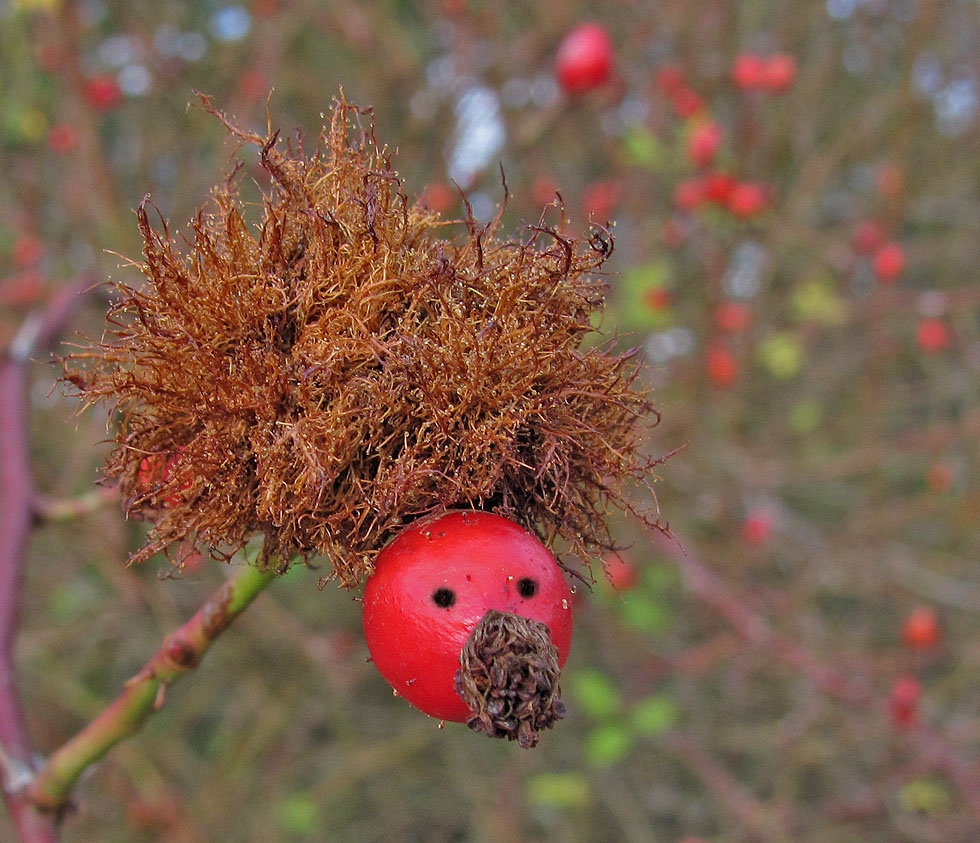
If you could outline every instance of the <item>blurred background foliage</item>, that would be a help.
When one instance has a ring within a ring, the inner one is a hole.
[[[654,455],[684,447],[661,468],[660,505],[679,541],[657,542],[627,521],[616,528],[625,548],[590,594],[579,588],[575,645],[563,679],[570,715],[530,753],[431,721],[395,698],[367,661],[355,594],[316,586],[316,572],[296,568],[242,617],[139,737],[118,747],[84,780],[65,828],[65,841],[561,840],[566,841],[969,841],[980,835],[980,488],[980,284],[980,5],[974,0],[673,0],[625,2],[433,0],[422,2],[0,0],[0,342],[56,289],[79,277],[134,279],[116,254],[140,255],[133,208],[147,192],[176,231],[182,228],[235,160],[221,125],[192,104],[196,88],[245,124],[314,136],[340,87],[352,102],[372,106],[408,192],[453,218],[463,214],[457,182],[480,219],[490,219],[503,198],[500,165],[510,193],[503,230],[534,222],[559,190],[572,231],[615,220],[605,330],[616,344],[641,348],[663,421],[650,435]],[[164,582],[165,564],[122,567],[141,530],[110,506],[77,519],[41,524],[31,543],[18,673],[35,747],[47,753],[93,716],[226,573],[214,564]],[[53,501],[90,491],[104,452],[105,418],[60,396],[50,364],[32,369],[32,442],[38,488]],[[616,54],[610,79],[575,97],[556,82],[554,59],[562,39],[583,20],[605,26]],[[66,339],[100,334],[106,301],[97,290],[82,301]],[[760,82],[757,67],[777,57],[782,78]]]

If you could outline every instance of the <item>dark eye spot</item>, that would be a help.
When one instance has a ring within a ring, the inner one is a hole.
[[[538,587],[537,582],[531,578],[521,578],[517,584],[517,591],[522,598],[531,598],[536,594]]]
[[[452,589],[444,588],[438,588],[432,595],[432,599],[435,604],[441,608],[448,608],[454,605],[456,598],[456,594]]]

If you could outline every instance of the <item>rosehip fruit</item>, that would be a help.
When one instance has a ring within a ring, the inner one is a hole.
[[[913,676],[903,676],[895,680],[888,701],[889,714],[893,725],[899,729],[907,729],[917,725],[919,718],[919,706],[922,690],[920,683]]]
[[[598,87],[607,82],[612,73],[614,52],[612,42],[605,28],[595,23],[584,23],[572,30],[566,37],[559,47],[556,58],[556,73],[559,84],[566,93],[573,95],[582,94]]]
[[[939,620],[934,610],[926,606],[914,608],[906,617],[901,628],[902,642],[911,650],[926,651],[934,649],[938,646],[941,635]]]
[[[777,94],[786,92],[792,87],[795,81],[797,72],[797,66],[795,58],[788,54],[781,53],[770,56],[764,63],[762,86],[771,93]]]
[[[904,269],[905,263],[904,249],[897,243],[889,242],[878,248],[872,259],[873,271],[877,279],[882,283],[891,284],[900,276]]]
[[[917,340],[922,351],[929,354],[934,354],[945,350],[950,344],[950,332],[945,322],[937,318],[925,318],[919,321],[917,329]]]
[[[536,729],[549,727],[565,713],[557,692],[557,676],[567,657],[572,635],[571,595],[557,561],[537,538],[506,518],[481,511],[453,511],[406,528],[380,552],[366,584],[363,603],[364,635],[374,664],[393,689],[420,710],[436,718],[467,723],[475,730],[518,740],[525,747],[536,743]]]

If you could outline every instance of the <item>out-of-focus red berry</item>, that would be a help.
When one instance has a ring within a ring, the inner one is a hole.
[[[687,152],[690,160],[697,168],[705,168],[712,164],[723,140],[723,131],[720,125],[714,120],[707,120],[694,126],[687,139]]]
[[[433,211],[440,213],[444,213],[449,210],[458,195],[452,188],[443,183],[429,183],[424,188],[420,198],[422,204]]]
[[[152,454],[145,457],[140,461],[136,476],[136,491],[143,495],[151,492],[160,485],[169,482],[176,472],[180,471],[181,455],[179,451],[170,455],[158,454]],[[182,502],[182,493],[186,492],[192,485],[191,480],[185,474],[185,478],[178,486],[177,491],[162,498],[161,503],[166,508],[177,506]]]
[[[108,111],[118,106],[123,100],[123,94],[115,78],[107,74],[87,79],[84,86],[84,96],[89,105],[97,111]]]
[[[73,124],[66,122],[60,122],[55,124],[49,129],[47,137],[47,145],[51,152],[58,155],[68,155],[75,151],[78,145],[78,132]]]
[[[859,254],[868,255],[873,253],[882,246],[885,240],[885,233],[882,224],[875,220],[863,220],[856,227],[852,236],[852,248]]]
[[[736,179],[730,174],[718,172],[714,172],[706,175],[702,183],[704,199],[711,202],[722,205],[727,205],[737,184]]]
[[[888,705],[889,713],[892,724],[899,729],[907,729],[916,725],[919,721],[919,704],[921,697],[922,689],[918,680],[911,676],[903,676],[895,680],[890,693]]]
[[[548,176],[541,175],[534,178],[531,187],[531,193],[533,201],[538,205],[546,205],[556,200],[559,192],[559,185],[556,180]]]
[[[655,86],[660,92],[669,97],[673,96],[679,89],[685,85],[685,77],[683,72],[679,66],[674,64],[666,64],[659,68],[655,77]]]
[[[612,73],[614,57],[614,50],[610,36],[604,27],[596,23],[584,23],[572,30],[566,37],[558,49],[555,68],[558,81],[562,89],[570,95],[579,95],[599,87],[608,81]]]
[[[623,556],[621,552],[609,553],[602,561],[605,577],[615,591],[622,593],[629,591],[636,585],[638,578],[636,569],[632,561]]]
[[[715,313],[715,322],[719,329],[727,333],[734,334],[740,333],[748,328],[751,321],[751,311],[746,305],[732,301],[724,301],[717,309]]]
[[[901,630],[901,635],[904,645],[910,649],[918,651],[926,651],[935,649],[939,643],[941,635],[939,620],[934,610],[927,606],[921,606],[913,609],[904,619]]]
[[[708,348],[706,365],[708,378],[714,386],[722,388],[730,386],[735,382],[738,374],[737,364],[730,350],[723,345],[715,344]]]
[[[749,513],[742,523],[741,528],[741,536],[744,543],[750,547],[758,547],[763,545],[770,539],[773,529],[773,519],[771,513],[763,509],[759,509]]]
[[[681,118],[688,118],[705,111],[705,104],[703,98],[694,90],[686,86],[682,86],[671,95],[671,103],[674,110]]]
[[[905,266],[905,258],[904,251],[898,243],[889,242],[880,246],[875,252],[872,259],[872,268],[877,279],[882,283],[889,284],[895,282],[902,273]]]
[[[249,101],[257,100],[268,94],[270,88],[270,84],[268,79],[264,73],[258,70],[253,69],[244,71],[238,80],[238,92],[240,96]]]
[[[791,54],[777,53],[764,60],[761,84],[768,92],[775,94],[784,93],[793,87],[797,73],[797,65],[796,60]]]
[[[901,169],[893,165],[887,164],[878,168],[875,177],[876,186],[880,194],[885,197],[894,197],[901,193],[904,187],[905,180]]]
[[[681,210],[686,212],[690,212],[696,209],[705,200],[704,187],[700,179],[687,179],[681,181],[675,186],[673,194],[673,199],[676,206]]]
[[[651,311],[658,312],[662,312],[669,309],[671,305],[672,297],[670,290],[662,287],[655,287],[646,290],[643,296],[643,302]]]
[[[44,287],[44,280],[41,274],[34,270],[27,270],[0,280],[0,304],[11,307],[25,307],[33,305],[41,298]]]
[[[922,351],[928,354],[938,353],[948,348],[950,344],[950,334],[948,326],[943,320],[931,317],[921,319],[917,328],[917,341]]]
[[[763,185],[753,182],[739,182],[732,189],[727,201],[727,207],[734,216],[740,219],[749,219],[762,213],[768,207],[768,192]]]
[[[622,195],[622,187],[619,182],[612,180],[594,181],[587,185],[583,193],[582,202],[586,217],[602,223],[609,219],[614,208],[618,203]]]
[[[30,234],[26,234],[18,237],[14,243],[12,251],[12,257],[14,262],[18,267],[25,268],[29,267],[38,262],[43,252],[43,245],[40,239]]]
[[[732,80],[736,87],[743,90],[749,90],[759,88],[763,85],[766,73],[766,65],[762,58],[755,53],[741,53],[735,59],[732,69]]]

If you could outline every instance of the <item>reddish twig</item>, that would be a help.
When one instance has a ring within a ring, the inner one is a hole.
[[[60,811],[67,805],[71,789],[85,769],[105,755],[116,744],[139,731],[145,721],[162,706],[166,689],[184,675],[195,669],[213,642],[275,577],[275,572],[248,565],[242,567],[209,597],[193,617],[177,630],[165,637],[161,645],[138,674],[127,682],[125,690],[97,717],[54,753],[26,786],[25,795],[36,806],[54,812]]]
[[[26,736],[14,678],[14,647],[18,628],[24,557],[32,523],[34,491],[29,456],[27,369],[32,355],[49,344],[77,304],[79,293],[93,284],[93,276],[86,275],[56,292],[43,310],[28,314],[0,361],[0,693],[0,775],[6,804],[23,843],[45,843],[56,839],[51,818],[40,815],[19,794],[24,777],[30,775],[31,752]]]
[[[755,612],[727,588],[723,582],[674,535],[666,535],[658,531],[651,531],[651,541],[658,550],[668,556],[678,568],[688,589],[700,600],[708,604],[727,620],[738,633],[747,640],[763,648],[806,676],[823,692],[829,696],[850,703],[869,703],[873,692],[867,683],[849,678],[836,669],[822,662],[808,649],[792,639],[776,631],[765,617]]]

